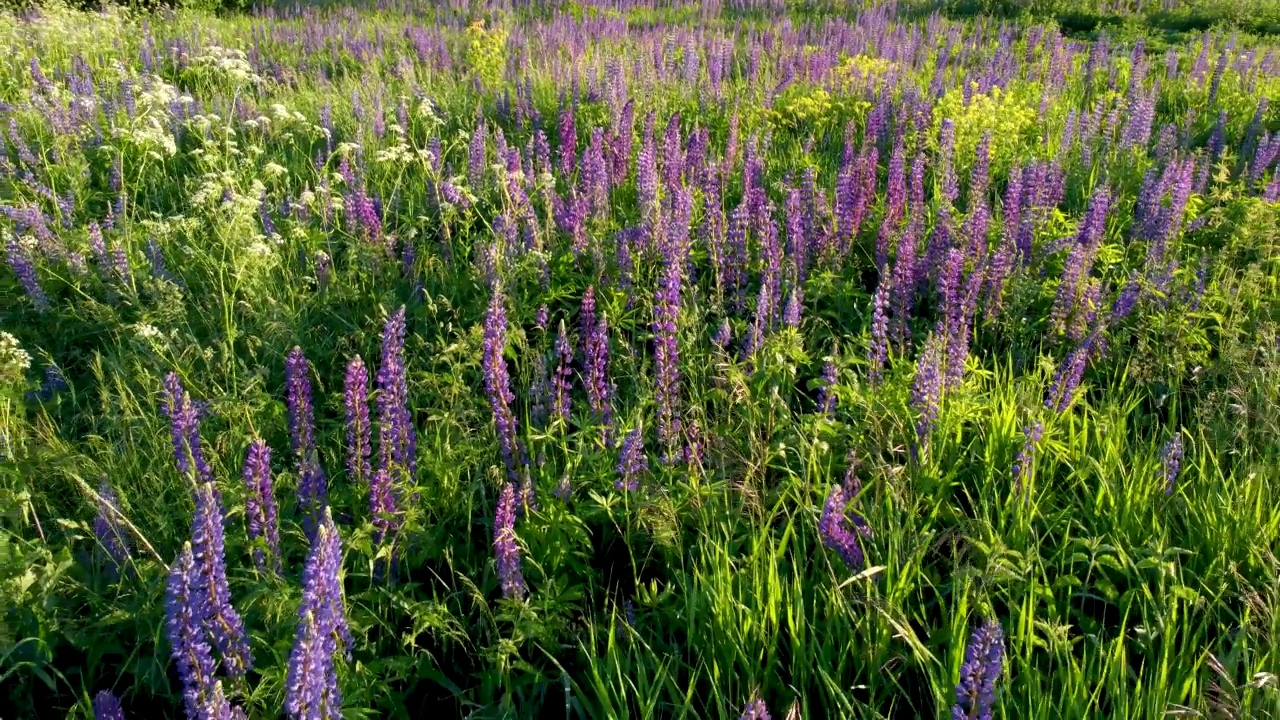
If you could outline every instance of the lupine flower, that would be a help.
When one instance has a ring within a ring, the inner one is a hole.
[[[183,689],[183,696],[188,719],[202,720],[202,709],[214,683],[215,663],[202,626],[204,612],[200,579],[190,543],[187,543],[172,564],[167,585],[166,600],[166,632]]]
[[[555,349],[558,361],[554,376],[551,381],[551,390],[552,396],[551,409],[552,413],[566,423],[570,420],[572,380],[572,366],[573,350],[568,340],[563,322],[561,322],[558,334],[555,343]]]
[[[306,563],[303,578],[303,594],[298,613],[299,621],[287,671],[285,710],[291,719],[324,720],[341,717],[342,699],[334,664],[334,657],[341,648],[349,659],[353,643],[345,613],[341,575],[342,551],[340,537],[326,506]]]
[[[732,340],[732,330],[727,318],[722,318],[721,322],[718,326],[715,333],[712,338],[712,343],[722,350],[726,349]]]
[[[35,268],[16,239],[10,238],[7,248],[7,255],[8,263],[38,312],[46,312],[50,306],[49,300],[39,283]]]
[[[380,468],[371,476],[369,494],[370,512],[375,530],[374,537],[375,544],[381,544],[386,535],[395,531],[399,527],[393,482],[389,470],[385,468]]]
[[[485,318],[482,362],[485,376],[485,388],[492,410],[501,453],[509,476],[512,480],[516,479],[516,470],[523,457],[523,451],[517,438],[517,422],[511,410],[514,397],[510,389],[510,380],[505,360],[503,356],[506,344],[506,315],[501,291],[495,288]]]
[[[782,315],[782,322],[786,327],[798,329],[800,325],[803,306],[803,290],[801,286],[795,285],[788,294]]]
[[[955,690],[956,703],[952,708],[952,720],[991,720],[995,696],[995,685],[1002,672],[1004,648],[1004,635],[1000,622],[992,620],[975,629],[966,650],[964,662],[960,670],[960,680]]]
[[[1179,474],[1184,454],[1182,435],[1178,433],[1166,443],[1162,451],[1162,459],[1164,482],[1165,486],[1164,490],[1166,495],[1170,495],[1174,492],[1175,483]]]
[[[125,716],[119,700],[114,694],[109,691],[103,690],[96,695],[93,702],[94,720],[125,720]]]
[[[212,483],[201,483],[196,490],[196,506],[192,529],[192,545],[196,566],[197,587],[195,596],[200,600],[201,623],[221,655],[228,674],[232,677],[239,677],[252,667],[252,659],[243,623],[230,601],[230,593],[226,577],[223,516],[219,494]]]
[[[612,425],[612,397],[614,388],[608,377],[609,359],[609,336],[607,318],[602,315],[596,318],[594,288],[589,286],[584,295],[580,312],[580,319],[583,347],[584,382],[591,411],[597,422],[606,428],[606,436]]]
[[[882,279],[878,286],[873,298],[873,308],[869,347],[869,374],[870,380],[873,385],[879,384],[882,378],[884,368],[888,358],[888,328],[887,309],[889,289],[887,279]]]
[[[212,482],[212,471],[201,451],[199,432],[199,413],[176,373],[170,372],[164,380],[165,398],[162,403],[162,410],[169,416],[171,423],[171,437],[178,469],[180,473],[200,482]]]
[[[1089,276],[1095,255],[1104,233],[1107,213],[1111,198],[1109,190],[1103,186],[1096,192],[1091,200],[1086,216],[1081,223],[1070,253],[1066,261],[1051,316],[1053,324],[1060,332],[1066,329],[1068,320],[1076,312],[1081,293],[1085,290],[1085,279]]]
[[[859,570],[864,562],[864,555],[859,542],[859,531],[848,515],[847,505],[850,500],[842,486],[834,484],[827,498],[819,523],[819,532],[825,546],[837,552],[850,570]]]
[[[209,699],[203,709],[202,720],[247,720],[247,716],[242,709],[232,706],[224,693],[221,681],[216,681],[209,695]]]
[[[919,414],[916,427],[918,440],[923,443],[933,429],[939,414],[943,385],[943,338],[936,333],[930,336],[918,358],[912,392],[911,405]]]
[[[1012,473],[1014,480],[1015,488],[1020,492],[1024,487],[1031,474],[1031,470],[1034,465],[1034,456],[1036,448],[1043,434],[1043,424],[1039,421],[1023,429],[1024,441],[1022,448],[1015,454],[1012,467]]]
[[[473,192],[478,193],[483,189],[486,167],[486,153],[484,120],[481,116],[472,134],[469,150],[467,170],[469,183]]]
[[[128,534],[118,516],[120,509],[118,500],[114,491],[107,479],[103,477],[98,490],[98,512],[94,520],[93,529],[96,536],[117,570],[127,561],[131,554],[131,546]]]
[[[380,364],[377,374],[377,409],[379,418],[379,467],[386,470],[394,479],[397,475],[407,482],[416,475],[416,432],[408,406],[407,376],[404,355],[404,341],[406,329],[405,307],[401,306],[384,324]]]
[[[286,381],[286,402],[289,416],[291,441],[299,473],[298,506],[304,515],[304,527],[309,537],[313,535],[320,511],[327,503],[327,479],[320,465],[314,435],[314,417],[310,378],[310,365],[299,347],[295,346],[286,359],[285,369]]]
[[[522,599],[527,590],[521,571],[520,550],[515,532],[516,510],[516,488],[514,483],[507,482],[504,486],[499,498],[495,514],[494,529],[494,548],[498,572],[504,597],[510,599]]]
[[[270,466],[271,449],[263,440],[256,440],[248,447],[243,475],[246,491],[246,518],[250,542],[254,544],[253,559],[259,571],[265,572],[267,568],[266,555],[270,555],[270,567],[275,573],[280,573],[280,547],[277,508],[274,496]]]
[[[640,429],[633,429],[625,437],[622,444],[616,469],[618,478],[615,482],[616,489],[623,491],[636,491],[639,486],[638,475],[648,469],[648,462],[644,452],[643,438]]]
[[[371,429],[368,405],[368,371],[358,354],[348,363],[344,385],[344,401],[346,413],[348,460],[347,467],[350,479],[357,484],[364,484],[371,476]]]
[[[837,396],[834,389],[838,381],[838,372],[837,367],[833,359],[827,359],[824,364],[822,376],[819,383],[817,404],[819,412],[829,417],[833,414],[837,404]]]
[[[759,698],[751,700],[745,707],[739,720],[770,720],[770,716],[763,700]]]
[[[677,323],[681,302],[681,270],[679,262],[666,265],[663,279],[656,293],[654,308],[653,330],[655,338],[655,364],[656,386],[655,394],[658,407],[659,436],[669,454],[673,454],[678,443],[681,430],[679,414],[679,363],[677,333]]]
[[[1055,374],[1045,400],[1045,407],[1063,413],[1073,402],[1090,356],[1096,348],[1100,334],[1095,330],[1072,350],[1064,360]]]
[[[570,104],[563,109],[559,118],[559,152],[560,168],[562,176],[568,178],[574,175],[576,171],[576,130],[573,106]]]

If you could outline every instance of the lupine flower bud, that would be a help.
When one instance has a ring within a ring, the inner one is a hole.
[[[252,659],[243,623],[230,601],[230,593],[226,577],[223,516],[219,494],[212,483],[201,483],[196,490],[196,506],[192,529],[192,546],[196,567],[196,587],[194,596],[200,600],[201,624],[222,657],[228,673],[231,677],[241,677],[252,667]]]
[[[819,532],[825,545],[829,548],[837,552],[850,570],[858,570],[863,566],[864,555],[859,542],[859,529],[848,515],[847,505],[852,498],[848,497],[842,485],[834,485],[830,491],[819,522]]]
[[[215,663],[202,626],[203,611],[199,576],[190,543],[187,543],[171,566],[166,593],[166,632],[183,689],[183,694],[187,715],[190,720],[201,720],[202,709],[214,683]]]
[[[648,469],[648,463],[644,450],[642,432],[638,429],[633,429],[626,436],[623,441],[616,469],[618,478],[615,482],[616,489],[623,491],[636,491],[639,486],[638,475]]]
[[[286,402],[289,416],[291,441],[299,473],[298,506],[304,515],[304,527],[309,537],[313,536],[319,513],[327,503],[327,480],[320,465],[314,435],[314,417],[310,377],[310,364],[296,345],[286,358],[285,368],[287,397]]]
[[[1165,445],[1162,451],[1162,460],[1165,490],[1165,495],[1171,495],[1174,490],[1176,481],[1180,471],[1184,452],[1181,432],[1169,440]]]
[[[250,445],[247,451],[243,476],[246,489],[246,516],[249,540],[254,544],[253,559],[260,572],[266,572],[268,556],[272,572],[280,573],[280,547],[277,508],[274,496],[270,466],[271,449],[264,441],[257,440]]]
[[[505,360],[503,356],[506,344],[506,314],[501,291],[496,288],[491,297],[485,320],[482,364],[485,376],[485,388],[492,410],[501,453],[509,476],[513,481],[517,477],[516,470],[523,457],[523,450],[517,437],[517,422],[512,412],[511,405],[515,400],[510,388],[510,380]]]
[[[552,399],[551,406],[552,413],[566,423],[570,420],[572,381],[572,363],[573,353],[572,348],[568,340],[563,322],[561,322],[555,345],[558,362],[551,384]]]
[[[494,527],[494,547],[498,571],[504,598],[522,600],[527,588],[521,572],[520,551],[515,531],[516,511],[516,488],[514,482],[505,483],[496,508]]]
[[[742,714],[738,720],[771,720],[763,699],[755,698],[745,706]]]
[[[965,659],[960,671],[960,681],[955,690],[957,703],[952,707],[952,720],[991,720],[995,696],[995,684],[1002,672],[1004,648],[1004,634],[1000,624],[993,620],[975,629],[966,650]]]
[[[93,702],[94,720],[125,720],[125,716],[119,700],[114,694],[109,691],[104,690],[99,692],[95,697]]]
[[[334,657],[341,648],[349,659],[352,641],[345,613],[341,576],[342,552],[340,537],[326,506],[306,563],[303,578],[303,595],[298,612],[299,621],[287,671],[285,711],[294,720],[328,720],[342,716],[342,699],[334,664]]]
[[[176,373],[170,372],[164,380],[165,398],[162,402],[162,410],[171,420],[171,437],[179,472],[199,482],[212,482],[213,478],[212,471],[201,451],[199,432],[199,414],[194,403],[186,392]]]
[[[356,355],[347,366],[344,387],[344,401],[346,413],[348,461],[347,466],[350,480],[357,484],[364,484],[371,476],[370,458],[371,454],[371,430],[368,406],[368,371],[360,357]]]

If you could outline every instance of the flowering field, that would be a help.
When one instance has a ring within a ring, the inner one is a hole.
[[[1240,32],[1065,36],[1053,25],[946,16],[911,6],[772,2],[435,5],[389,0],[376,7],[296,6],[238,14],[44,11],[0,15],[0,680],[0,717],[444,717],[1045,718],[1280,717],[1280,107],[1280,42]]]

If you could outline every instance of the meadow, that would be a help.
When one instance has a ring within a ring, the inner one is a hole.
[[[0,11],[0,709],[2,718],[597,718],[1274,718],[1280,715],[1280,113],[1280,47],[1259,4],[1205,28],[1192,10],[1085,0],[1121,20],[1071,26],[1056,15],[998,17],[912,2],[381,2],[223,10],[42,7]],[[1167,33],[1145,22],[1191,17]]]

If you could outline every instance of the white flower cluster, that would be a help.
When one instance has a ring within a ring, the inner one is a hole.
[[[191,58],[191,67],[198,69],[208,71],[217,76],[236,84],[261,84],[265,80],[254,71],[242,50],[214,45],[210,45],[203,48],[200,54]]]
[[[0,331],[0,381],[9,382],[20,381],[31,364],[31,356],[20,345],[16,337],[7,332]]]

